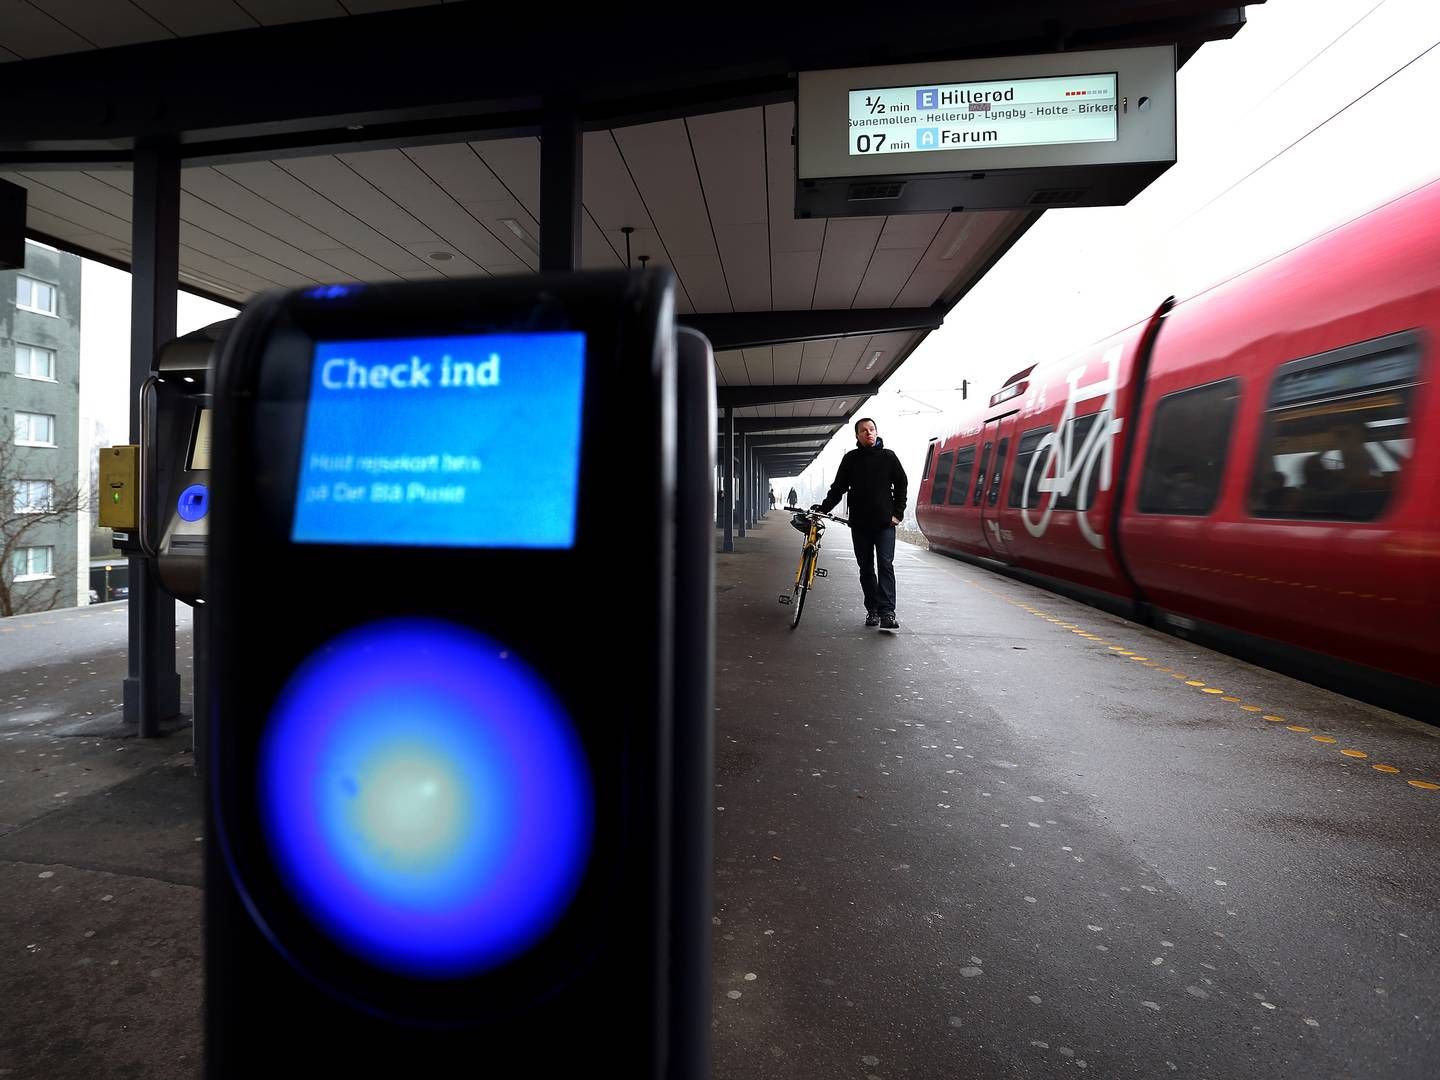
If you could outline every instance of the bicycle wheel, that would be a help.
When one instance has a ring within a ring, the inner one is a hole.
[[[1026,473],[1024,493],[1021,509],[1021,522],[1032,537],[1041,537],[1045,533],[1059,497],[1057,486],[1060,479],[1064,457],[1063,445],[1058,441],[1054,432],[1050,432],[1042,438],[1031,457]],[[1028,502],[1032,491],[1038,494],[1037,501],[1044,504],[1038,523],[1032,522]],[[1035,472],[1038,464],[1039,468],[1038,477]]]
[[[805,600],[809,590],[809,582],[811,578],[811,570],[816,556],[814,550],[807,550],[802,562],[798,594],[792,602],[793,609],[792,624],[792,629],[798,627],[803,611]]]

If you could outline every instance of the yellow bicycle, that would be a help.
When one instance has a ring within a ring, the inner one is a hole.
[[[828,577],[828,570],[818,567],[818,556],[825,527],[824,520],[834,521],[849,526],[849,520],[816,510],[803,510],[794,506],[784,508],[793,514],[790,525],[804,534],[805,540],[791,593],[779,595],[779,604],[792,606],[791,629],[797,627],[802,617],[806,597],[815,579]]]

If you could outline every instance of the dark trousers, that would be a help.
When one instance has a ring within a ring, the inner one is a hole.
[[[895,612],[896,587],[893,563],[896,545],[896,531],[893,526],[875,531],[851,528],[855,556],[858,561],[866,611],[877,613]],[[877,555],[879,565],[878,582],[875,563]]]

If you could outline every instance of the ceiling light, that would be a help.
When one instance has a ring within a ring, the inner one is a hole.
[[[957,255],[968,240],[974,226],[974,220],[973,215],[970,219],[964,220],[944,252],[940,257],[940,261],[949,261]]]
[[[838,410],[843,412],[846,407],[848,403],[848,400],[842,400],[838,406]]]
[[[181,276],[190,282],[199,286],[222,292],[232,293],[238,291],[234,286],[220,284],[209,280],[189,272],[184,272]]]
[[[454,258],[453,253],[446,251],[437,251],[429,253],[428,257],[432,260],[439,262],[448,261]]]
[[[504,226],[529,249],[535,254],[539,254],[538,244],[533,240],[517,219],[513,218],[499,218],[499,223]]]
[[[865,370],[868,371],[872,369],[882,356],[882,352],[878,350],[873,353],[873,354],[869,361],[866,365]]]

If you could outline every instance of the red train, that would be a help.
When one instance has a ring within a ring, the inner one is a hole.
[[[952,434],[930,441],[916,503],[919,525],[934,549],[989,564],[1103,606],[1433,721],[1440,720],[1440,403],[1436,375],[1440,314],[1440,180],[1187,300],[1163,302],[1151,317],[1058,363],[1036,365],[1015,374],[981,407],[971,407]]]

